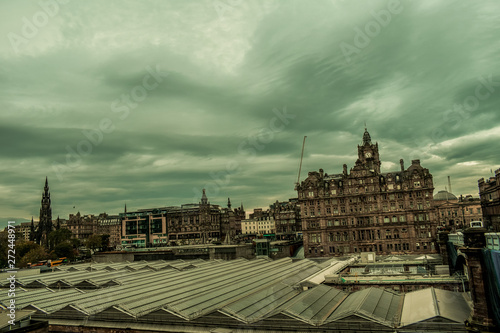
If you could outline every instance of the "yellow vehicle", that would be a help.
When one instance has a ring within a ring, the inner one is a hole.
[[[36,263],[28,263],[27,266],[29,268],[40,266],[47,265],[47,261],[45,259],[44,261],[40,261]]]
[[[50,260],[47,262],[47,266],[49,267],[53,267],[58,266],[64,263],[67,263],[68,261],[66,257],[65,257],[54,260]]]

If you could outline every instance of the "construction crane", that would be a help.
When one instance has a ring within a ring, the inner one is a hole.
[[[299,185],[300,183],[300,176],[302,163],[304,150],[305,142],[307,136],[304,136],[303,141],[303,143],[302,148],[300,161],[299,166],[298,176],[297,183],[295,184]]]

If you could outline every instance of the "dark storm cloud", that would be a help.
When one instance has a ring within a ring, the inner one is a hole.
[[[433,173],[436,189],[443,189],[451,174],[455,192],[477,194],[477,180],[499,166],[494,151],[498,150],[500,117],[497,111],[500,87],[498,64],[500,41],[496,36],[500,23],[498,2],[490,1],[474,3],[462,1],[378,1],[354,2],[334,1],[276,1],[224,2],[227,6],[218,8],[213,1],[186,2],[162,1],[106,3],[96,1],[72,2],[59,8],[59,13],[16,48],[8,37],[1,41],[0,98],[0,171],[0,197],[7,207],[2,216],[36,217],[45,176],[49,177],[54,202],[54,214],[120,212],[125,202],[134,209],[199,201],[202,188],[206,188],[211,202],[225,205],[229,196],[237,206],[241,201],[248,210],[293,197],[303,136],[307,135],[301,179],[310,171],[324,168],[327,173],[341,173],[343,164],[353,167],[366,122],[373,140],[379,143],[383,171],[397,169],[401,157],[407,166],[416,158]],[[41,8],[37,3],[5,3],[0,28],[4,36],[23,35],[23,17],[31,18]],[[104,123],[110,125],[107,131],[100,127]],[[378,24],[378,31],[366,32]]]

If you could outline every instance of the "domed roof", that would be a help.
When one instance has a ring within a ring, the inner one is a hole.
[[[441,190],[441,191],[434,195],[433,199],[436,200],[458,200],[458,198],[453,194],[445,190]]]

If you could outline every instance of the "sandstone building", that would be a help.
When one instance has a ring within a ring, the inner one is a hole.
[[[100,213],[97,219],[97,234],[102,235],[109,235],[109,247],[115,248],[121,244],[121,229],[122,225],[120,215],[109,215],[105,213]]]
[[[485,222],[485,227],[492,230],[496,232],[500,232],[500,169],[497,169],[494,176],[485,181],[482,177],[478,182],[479,191],[484,220]]]
[[[86,240],[97,233],[97,225],[98,225],[96,216],[90,214],[86,215],[81,215],[79,211],[75,214],[69,214],[69,218],[67,222],[67,227],[72,233],[72,237],[81,240],[81,241]]]
[[[300,206],[296,197],[287,201],[280,202],[277,200],[274,204],[270,205],[270,209],[274,218],[276,226],[276,239],[281,240],[291,240],[296,239],[300,235],[302,231],[302,227],[300,215]]]
[[[433,204],[438,222],[438,225],[444,227],[448,228],[453,231],[465,228],[470,226],[470,222],[475,221],[483,221],[482,212],[480,200],[469,195],[457,197],[453,194],[447,191],[440,191],[434,195]]]
[[[121,213],[122,223],[121,245],[125,247],[144,247],[166,245],[206,244],[213,242],[220,242],[231,243],[235,239],[236,221],[241,221],[246,217],[243,207],[232,209],[230,199],[227,208],[212,204],[208,200],[204,189],[201,200],[198,204],[186,204],[179,206],[173,206],[148,209],[142,209],[132,212]]]
[[[309,172],[308,177],[297,185],[298,199],[300,205],[305,257],[327,256],[370,251],[380,254],[399,253],[429,253],[436,252],[435,241],[437,222],[432,206],[433,192],[433,179],[428,169],[422,167],[419,160],[413,160],[410,166],[405,169],[402,158],[400,162],[400,170],[381,173],[378,143],[372,143],[370,135],[365,128],[362,143],[358,147],[358,158],[353,168],[348,172],[346,163],[342,173],[329,175],[321,169],[317,172]]]

